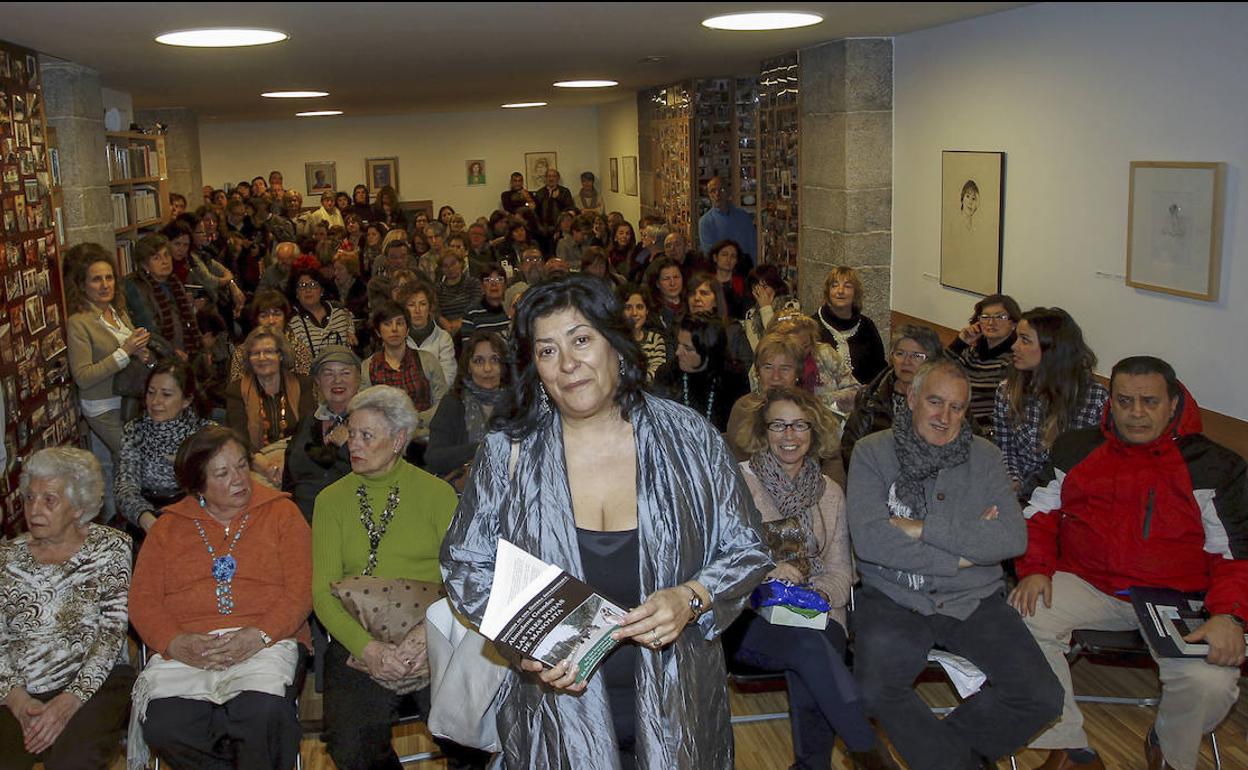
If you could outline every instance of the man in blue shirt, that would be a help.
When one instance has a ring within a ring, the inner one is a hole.
[[[717,175],[707,182],[707,194],[715,205],[699,219],[699,238],[701,250],[706,254],[714,244],[725,239],[730,239],[736,242],[740,248],[738,270],[747,271],[755,264],[754,256],[757,249],[757,236],[753,219],[749,213],[731,203],[727,182]]]

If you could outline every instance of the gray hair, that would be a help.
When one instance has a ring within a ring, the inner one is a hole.
[[[24,496],[33,480],[62,479],[64,483],[64,492],[70,506],[79,512],[78,520],[80,524],[87,524],[96,518],[102,506],[104,491],[104,482],[100,461],[90,452],[79,448],[63,447],[53,447],[37,451],[25,462],[19,480],[19,489]]]
[[[360,391],[348,404],[348,413],[352,414],[360,410],[370,409],[376,411],[390,426],[393,432],[406,432],[409,438],[413,435],[419,424],[420,419],[408,393],[393,386],[376,385]]]
[[[930,360],[934,360],[942,354],[943,348],[938,333],[928,326],[921,324],[904,324],[894,329],[891,336],[890,352],[896,349],[901,340],[910,339],[922,347]]]
[[[971,383],[968,373],[958,360],[942,354],[929,360],[920,367],[914,377],[911,385],[910,392],[916,395],[920,393],[924,382],[930,375],[936,372],[942,372],[966,383],[968,391],[968,400],[971,389]]]

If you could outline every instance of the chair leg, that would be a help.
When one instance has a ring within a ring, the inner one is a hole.
[[[1215,732],[1210,732],[1209,735],[1214,763],[1215,770],[1222,770],[1222,764],[1218,741]]]
[[[1017,761],[1015,755],[1011,754],[1009,758],[1011,770],[1018,770]]]

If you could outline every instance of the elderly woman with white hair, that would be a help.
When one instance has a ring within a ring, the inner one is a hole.
[[[411,591],[435,598],[442,588],[439,555],[442,540],[458,502],[450,484],[408,463],[403,456],[420,420],[408,394],[393,386],[380,385],[361,390],[348,404],[348,444],[352,472],[325,488],[316,498],[313,516],[313,601],[316,614],[332,639],[326,658],[324,704],[326,746],[337,767],[348,770],[399,766],[391,744],[391,727],[408,700],[427,716],[428,705],[427,670],[422,623],[412,634],[388,638],[343,601],[343,585],[361,583],[359,576],[371,576],[378,591],[406,599]],[[442,750],[456,760],[456,747],[446,745]]]
[[[101,508],[104,486],[99,461],[89,452],[71,448],[49,448],[35,453],[26,461],[20,479],[27,533],[0,545],[0,695],[6,708],[0,708],[0,763],[5,768],[29,768],[38,761],[47,768],[108,767],[120,747],[135,673],[126,660],[127,601],[131,572],[130,538],[115,529],[92,523]]]

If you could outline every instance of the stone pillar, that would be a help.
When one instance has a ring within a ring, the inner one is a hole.
[[[169,192],[182,194],[187,198],[189,209],[193,212],[202,202],[202,172],[197,114],[186,108],[164,109],[140,109],[135,111],[135,122],[149,131],[157,122],[166,125],[168,129],[165,140]]]
[[[106,158],[100,74],[94,70],[75,63],[40,55],[47,124],[56,129],[61,168],[64,227],[67,247],[84,242],[100,243],[112,254],[115,243]]]
[[[804,308],[812,312],[823,303],[822,286],[830,266],[841,264],[857,268],[865,287],[864,312],[875,321],[886,341],[888,336],[891,280],[891,209],[893,90],[893,45],[890,39],[848,39],[800,50],[801,128],[801,167],[799,293]]]

